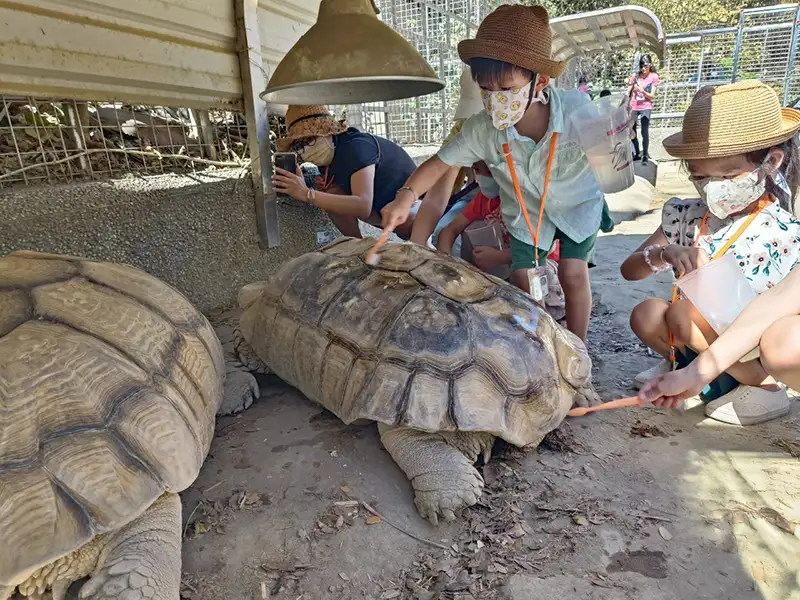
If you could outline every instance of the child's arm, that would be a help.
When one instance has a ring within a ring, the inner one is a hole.
[[[428,192],[422,202],[416,215],[410,241],[419,244],[424,245],[435,229],[438,222],[445,212],[457,177],[461,167],[455,166],[449,168],[445,175],[440,178]]]
[[[643,242],[622,264],[620,270],[624,280],[633,281],[641,280],[653,274],[652,270],[645,260],[644,255],[644,249],[650,246],[666,246],[669,242],[660,227]],[[650,260],[654,265],[659,266],[663,264],[659,259],[659,253],[653,249],[650,253]]]
[[[450,254],[452,253],[452,247],[456,239],[466,228],[471,222],[462,214],[459,215],[442,230],[439,233],[437,241],[437,248],[441,251]]]

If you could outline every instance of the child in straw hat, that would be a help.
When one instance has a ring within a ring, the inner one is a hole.
[[[588,271],[604,208],[604,199],[590,168],[586,155],[569,129],[571,111],[591,101],[588,96],[577,90],[563,90],[550,87],[551,78],[559,77],[566,65],[551,58],[551,36],[547,11],[541,6],[502,5],[486,17],[479,27],[476,38],[460,42],[458,48],[461,59],[471,67],[473,77],[480,86],[485,110],[467,120],[458,135],[436,155],[420,166],[383,213],[383,226],[391,229],[405,221],[413,204],[452,166],[468,166],[484,160],[500,189],[502,218],[511,236],[513,283],[529,292],[528,270],[542,265],[555,240],[560,240],[559,279],[565,294],[568,328],[582,339],[586,337],[591,306],[591,293]],[[504,152],[504,143],[508,145],[521,190],[522,202],[530,215],[526,219],[516,194],[511,169]],[[541,205],[545,178],[549,170],[549,182],[545,206]],[[411,239],[417,239],[416,226]]]
[[[290,106],[286,113],[287,135],[276,142],[281,152],[292,151],[297,153],[301,161],[316,164],[322,173],[316,190],[307,188],[299,167],[296,174],[277,168],[272,180],[276,191],[289,195],[296,200],[310,203],[326,211],[343,235],[360,238],[359,220],[375,225],[381,222],[381,212],[417,166],[406,151],[396,144],[386,139],[359,131],[333,118],[323,106]],[[410,235],[413,219],[409,217],[397,227],[397,234],[406,238]]]
[[[732,254],[755,293],[760,294],[779,284],[800,261],[800,223],[791,213],[800,185],[800,153],[795,135],[800,131],[800,111],[782,108],[774,91],[758,81],[752,80],[713,88],[700,89],[684,116],[682,131],[664,140],[664,148],[673,156],[684,160],[700,197],[669,200],[663,208],[661,226],[622,264],[621,271],[626,280],[640,280],[662,270],[672,270],[678,278],[725,254]],[[790,408],[786,391],[769,373],[764,356],[730,365],[755,347],[755,343],[731,361],[724,372],[702,391],[706,415],[722,422],[744,425],[760,423],[786,414]],[[677,366],[686,367],[717,338],[717,334],[686,298],[671,303],[656,297],[636,305],[631,316],[631,328],[642,341],[666,358],[675,355]],[[645,395],[651,397],[659,384],[647,384]]]

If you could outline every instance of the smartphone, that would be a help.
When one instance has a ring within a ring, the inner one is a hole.
[[[293,174],[296,174],[297,166],[297,154],[290,152],[276,152],[274,156],[274,162],[276,167],[283,169]]]

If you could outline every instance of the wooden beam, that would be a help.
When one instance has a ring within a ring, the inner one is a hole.
[[[635,50],[638,50],[640,47],[640,43],[636,26],[630,13],[628,12],[624,12],[623,17],[626,27],[629,36]]]
[[[267,80],[266,73],[263,67],[258,21],[258,0],[235,0],[235,8],[237,31],[237,43],[248,133],[248,140],[251,159],[251,170],[254,188],[257,227],[262,246],[273,248],[280,245],[277,209],[277,197],[271,183],[273,171],[269,138],[269,129],[266,103],[258,95],[266,88]]]
[[[596,38],[600,43],[603,48],[606,52],[611,52],[612,49],[605,36],[601,29],[600,25],[595,17],[588,17],[587,21],[590,28],[593,32]]]
[[[584,56],[584,50],[578,46],[573,37],[562,23],[551,23],[551,28],[555,30],[558,35],[558,38],[564,41],[573,51],[575,56]]]

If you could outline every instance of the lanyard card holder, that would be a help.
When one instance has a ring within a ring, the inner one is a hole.
[[[537,303],[543,304],[549,292],[548,276],[545,266],[537,266],[527,270],[530,294]]]

